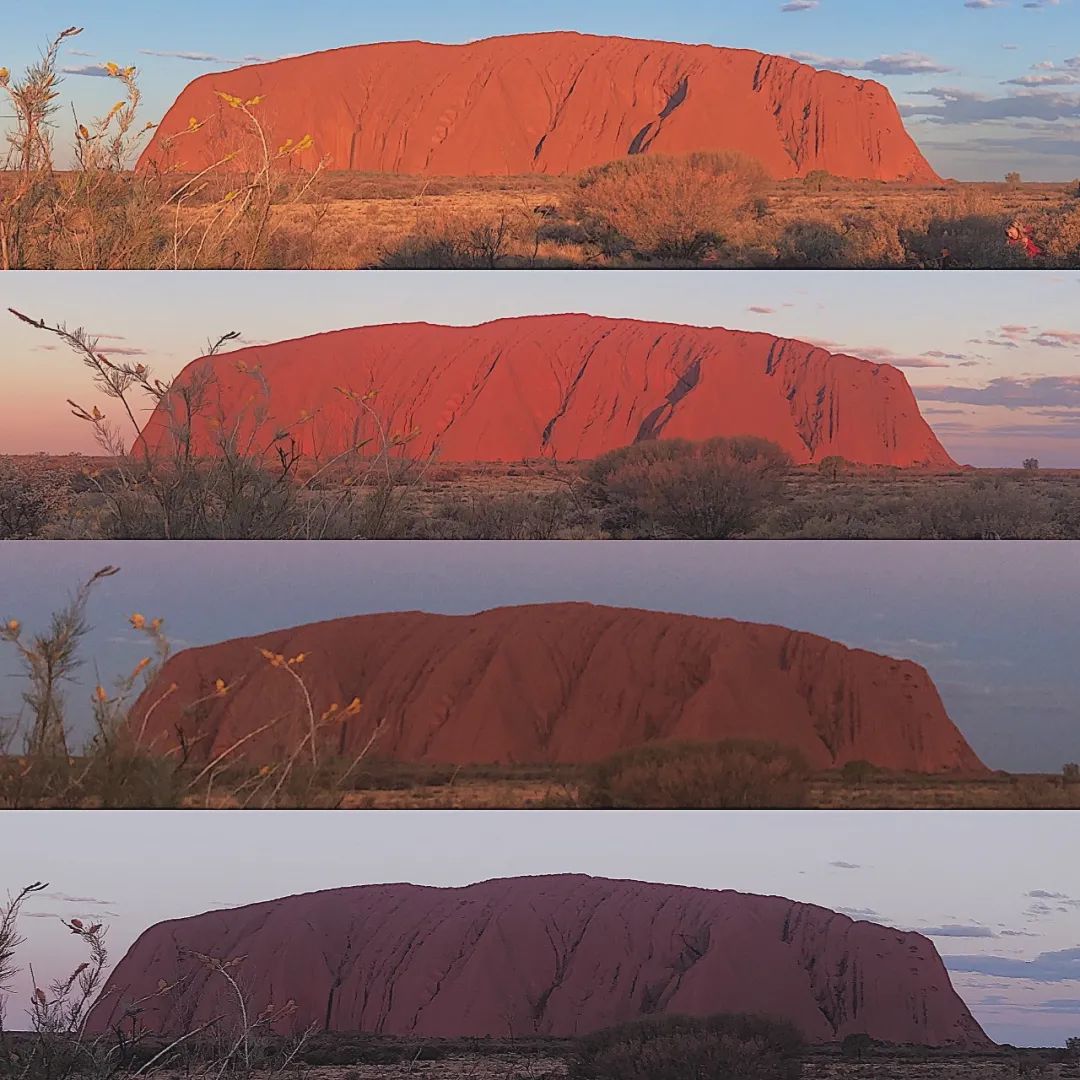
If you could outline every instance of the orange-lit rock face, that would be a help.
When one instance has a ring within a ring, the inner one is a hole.
[[[589,762],[653,740],[750,738],[795,747],[817,769],[864,759],[884,768],[925,772],[985,772],[985,768],[948,717],[928,673],[916,664],[850,648],[813,635],[737,621],[570,603],[501,608],[470,616],[394,613],[339,619],[183,651],[171,659],[133,711],[137,726],[148,713],[145,738],[159,751],[175,746],[179,728],[197,760],[208,760],[272,720],[274,727],[244,743],[237,756],[259,763],[283,760],[309,729],[301,697],[289,674],[270,666],[259,651],[306,657],[301,668],[317,712],[360,698],[363,710],[335,727],[336,749],[346,757],[359,753],[382,718],[386,721],[374,747],[375,756],[409,762],[533,764]],[[219,677],[231,687],[224,697],[213,694]]]
[[[406,42],[354,46],[201,76],[186,87],[165,117],[139,164],[203,170],[252,140],[242,114],[224,104],[216,92],[263,100],[256,108],[274,146],[311,134],[315,145],[297,158],[308,169],[326,156],[330,169],[442,175],[565,174],[637,153],[668,154],[733,149],[758,159],[774,178],[791,178],[823,169],[843,178],[932,182],[938,178],[907,133],[889,92],[877,83],[819,71],[792,60],[743,50],[563,33],[490,38],[463,46]],[[206,122],[197,132],[187,132],[191,118]]]
[[[564,460],[589,458],[643,439],[674,437],[701,440],[720,435],[758,435],[778,443],[798,463],[817,462],[833,454],[864,464],[948,469],[956,466],[921,415],[908,382],[900,370],[766,334],[581,315],[508,318],[468,328],[411,323],[342,330],[196,360],[179,375],[179,387],[209,377],[208,408],[193,426],[196,453],[214,454],[222,428],[239,429],[245,442],[258,424],[254,446],[270,445],[277,431],[288,432],[306,454],[327,458],[348,448],[360,434],[378,444],[366,410],[341,392],[377,393],[369,404],[391,433],[419,432],[402,453],[451,461],[516,460],[552,455]],[[173,425],[159,406],[143,433],[151,448],[166,450],[174,444]]]
[[[220,959],[244,958],[234,972],[251,991],[249,1012],[293,999],[298,1011],[279,1028],[437,1037],[542,1035],[571,1036],[651,1014],[759,1013],[788,1018],[813,1042],[835,1042],[854,1032],[892,1043],[977,1049],[991,1044],[953,989],[939,955],[928,939],[777,897],[567,875],[497,880],[451,890],[402,884],[365,886],[312,893],[160,924],[145,932],[117,966],[89,1020],[93,1032],[121,1022],[126,1004],[140,1001],[139,1023],[149,1030],[176,1034],[236,1008],[222,979],[176,951],[182,947]],[[157,995],[159,979],[171,984],[186,975],[183,1009],[174,994]]]

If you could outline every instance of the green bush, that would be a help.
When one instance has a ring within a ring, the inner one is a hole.
[[[798,1080],[802,1073],[803,1040],[796,1029],[788,1021],[759,1016],[719,1015],[705,1018],[677,1016],[654,1017],[621,1025],[580,1038],[568,1062],[568,1080]]]
[[[771,744],[740,739],[708,743],[686,742],[657,742],[622,751],[592,766],[586,771],[579,793],[580,801],[591,807],[617,809],[787,809],[801,807],[808,801],[809,771],[799,752]]]
[[[717,437],[697,444],[682,439],[647,440],[608,453],[586,465],[587,496],[601,509],[601,526],[612,533],[680,539],[723,539],[752,529],[763,509],[778,497],[791,460],[779,446],[764,439],[746,436],[730,438]]]

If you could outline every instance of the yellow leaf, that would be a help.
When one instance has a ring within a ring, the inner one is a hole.
[[[119,66],[114,62],[109,62],[105,63],[105,68],[108,74],[114,77],[119,76],[120,72]]]
[[[130,617],[129,621],[133,628],[137,630],[143,629],[145,625],[145,617],[139,613],[133,613]]]

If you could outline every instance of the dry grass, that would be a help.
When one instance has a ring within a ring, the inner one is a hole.
[[[327,471],[313,484],[314,463],[302,460],[295,464],[288,516],[272,525],[254,518],[241,529],[227,519],[215,519],[213,535],[223,539],[251,537],[434,539],[579,539],[680,536],[679,516],[664,514],[664,520],[615,521],[588,481],[589,463],[530,461],[511,463],[425,463],[395,470],[390,485],[378,484],[367,460],[360,470]],[[1080,470],[969,469],[946,473],[885,469],[850,470],[834,478],[815,468],[795,468],[785,473],[779,491],[759,502],[731,538],[778,539],[1080,539]],[[84,539],[149,537],[162,534],[141,500],[142,485],[126,490],[130,505],[126,518],[118,519],[109,494],[121,482],[116,458],[0,456],[0,486],[28,510],[7,531],[0,513],[0,538]]]
[[[263,235],[254,251],[248,213],[225,231],[220,209],[234,182],[227,172],[196,199],[177,195],[192,178],[174,175],[152,193],[159,209],[139,212],[139,230],[119,210],[147,202],[146,182],[122,172],[114,192],[111,220],[130,235],[116,243],[114,268],[420,269],[727,268],[1067,268],[1080,266],[1080,201],[1075,184],[957,184],[939,188],[837,181],[822,193],[801,180],[768,184],[745,206],[733,208],[727,193],[716,215],[725,228],[691,255],[667,251],[650,240],[613,237],[612,231],[599,229],[578,195],[576,177],[436,178],[374,174],[326,173],[304,191],[302,178],[284,169],[275,185]],[[48,254],[30,255],[26,268],[94,268],[78,249],[73,223],[64,225],[69,242]],[[1006,228],[1017,218],[1027,224],[1046,255],[1033,262],[1006,243]],[[75,173],[55,173],[58,185],[71,187]],[[0,193],[15,186],[13,174],[0,175]],[[489,240],[494,229],[505,234],[494,251]],[[234,183],[250,186],[246,176]]]
[[[523,269],[708,267],[725,268],[963,268],[1074,267],[1080,265],[1080,204],[1075,185],[958,184],[930,189],[891,184],[835,182],[823,192],[802,181],[767,184],[744,205],[735,207],[728,192],[718,202],[710,242],[693,245],[693,254],[667,249],[652,234],[617,237],[618,228],[598,228],[589,204],[579,197],[577,178],[515,177],[502,179],[397,177],[366,174],[331,174],[324,182],[318,203],[274,209],[274,220],[284,236],[296,238],[296,252],[285,254],[276,265],[324,269],[377,268],[480,268]],[[509,234],[493,264],[480,247],[459,243],[447,250],[447,239],[502,220],[510,224]],[[1017,218],[1027,224],[1047,256],[1033,262],[1006,243],[1006,228]],[[652,217],[666,213],[660,190]],[[636,206],[635,219],[650,217],[649,207]],[[309,239],[317,205],[318,232]],[[193,207],[185,212],[197,215],[206,212]]]

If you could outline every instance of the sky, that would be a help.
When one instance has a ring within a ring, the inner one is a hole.
[[[740,273],[641,271],[630,274],[563,272],[411,272],[156,273],[21,272],[4,275],[0,296],[0,453],[96,452],[89,426],[71,415],[68,399],[109,412],[107,400],[96,398],[88,373],[58,339],[15,320],[5,307],[100,335],[101,350],[115,359],[142,361],[160,377],[171,377],[227,330],[240,331],[239,347],[365,324],[410,321],[469,324],[512,315],[577,312],[770,332],[900,366],[915,390],[924,415],[955,459],[971,465],[1017,467],[1028,457],[1037,457],[1045,467],[1080,467],[1080,274],[1048,272],[951,273],[787,271]]]
[[[1080,761],[1080,670],[1075,647],[1080,638],[1080,544],[1065,542],[876,541],[872,542],[763,541],[598,543],[567,541],[342,542],[8,541],[0,545],[0,620],[19,619],[28,633],[46,628],[49,615],[93,572],[106,565],[120,566],[121,573],[100,583],[88,611],[92,630],[83,650],[85,665],[67,695],[73,728],[88,733],[92,689],[131,671],[146,653],[145,640],[127,625],[131,614],[162,618],[174,650],[362,612],[419,610],[464,614],[506,605],[574,600],[777,624],[925,665],[938,686],[948,713],[986,764],[1013,772],[1060,772],[1063,763]],[[0,716],[17,713],[22,688],[14,651],[0,644]]]
[[[670,0],[663,4],[634,0],[549,0],[544,5],[507,4],[494,0],[466,0],[453,6],[433,0],[401,0],[391,5],[351,0],[310,0],[302,5],[275,0],[236,0],[228,5],[202,0],[167,6],[115,0],[106,5],[44,0],[34,4],[5,4],[0,12],[0,63],[20,72],[53,34],[70,25],[86,27],[64,52],[63,125],[58,146],[67,145],[72,104],[82,119],[106,112],[113,102],[116,88],[100,75],[105,61],[138,65],[147,119],[159,119],[185,84],[200,74],[294,54],[376,41],[418,39],[452,44],[503,34],[563,30],[739,47],[794,57],[808,63],[883,82],[897,99],[910,131],[939,173],[961,179],[999,179],[1014,168],[1032,180],[1071,180],[1080,172],[1080,0],[873,0],[873,17],[868,19],[866,0],[731,0]]]
[[[0,846],[0,895],[39,880],[50,887],[27,904],[20,929],[26,938],[8,1024],[20,1028],[31,987],[26,967],[32,961],[40,983],[69,970],[83,959],[79,945],[58,919],[77,917],[105,923],[112,961],[118,960],[142,930],[160,921],[317,889],[386,882],[457,886],[497,877],[568,872],[783,896],[933,937],[958,991],[992,1038],[1018,1045],[1060,1045],[1080,1028],[1080,861],[1061,857],[1075,841],[1075,814],[1016,812],[631,812],[219,812],[182,811],[151,814],[7,812]]]

